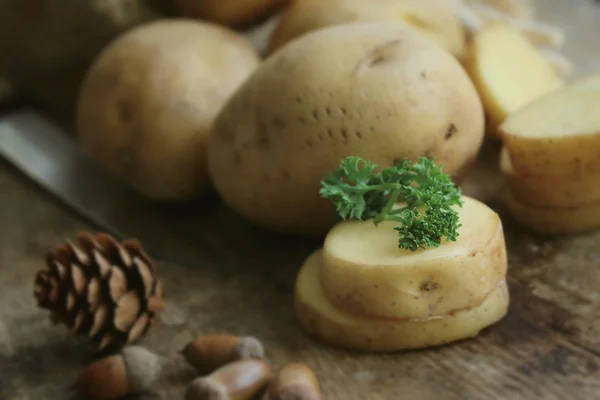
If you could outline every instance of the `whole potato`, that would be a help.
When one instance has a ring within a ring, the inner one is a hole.
[[[181,15],[188,17],[199,18],[215,22],[232,27],[239,28],[244,28],[263,21],[287,4],[291,0],[174,0],[175,7]]]
[[[167,0],[115,0],[109,1],[87,0],[63,0],[58,3],[53,0],[1,0],[0,5],[0,75],[9,80],[28,100],[33,102],[69,128],[72,123],[78,88],[84,75],[94,58],[111,40],[132,27],[162,17],[168,10]]]
[[[98,57],[87,74],[81,88],[76,119],[77,131],[83,147],[92,160],[149,198],[162,201],[176,201],[190,199],[204,192],[209,185],[206,168],[205,147],[210,128],[214,118],[226,100],[251,73],[259,63],[259,58],[254,49],[244,38],[226,28],[210,23],[178,19],[153,22],[133,29],[110,44]]]
[[[272,35],[270,42],[270,52],[274,52],[289,41],[310,31],[332,25],[360,22],[404,22],[411,26],[438,43],[460,59],[463,55],[466,47],[466,33],[450,2],[446,0],[379,0],[375,1],[367,0],[296,0],[285,12]]]
[[[385,168],[406,157],[414,161],[421,156],[433,157],[458,183],[475,159],[483,141],[484,119],[482,105],[473,84],[460,64],[451,54],[410,28],[397,24],[365,23],[329,27],[309,33],[289,44],[264,62],[228,102],[216,119],[208,150],[209,171],[216,188],[229,206],[255,223],[275,230],[311,234],[323,234],[335,221],[331,205],[319,196],[320,182],[327,173],[337,168],[341,159],[351,155],[360,156]]]

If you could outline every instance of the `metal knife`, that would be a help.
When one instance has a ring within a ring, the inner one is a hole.
[[[25,174],[79,214],[103,230],[121,239],[134,237],[140,240],[150,255],[158,259],[189,265],[196,265],[206,260],[208,241],[201,238],[212,234],[206,228],[207,220],[220,211],[219,207],[188,206],[184,212],[150,202],[135,193],[125,185],[109,176],[88,160],[75,140],[36,110],[22,109],[0,117],[0,156],[6,159]]]

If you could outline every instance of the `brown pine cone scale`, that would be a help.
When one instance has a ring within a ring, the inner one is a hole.
[[[157,278],[155,265],[136,240],[126,240],[119,243],[110,235],[103,233],[92,235],[88,233],[80,233],[77,238],[78,246],[69,241],[48,253],[46,259],[46,268],[38,272],[35,279],[35,295],[39,307],[50,310],[52,322],[65,324],[75,336],[85,336],[101,351],[116,351],[144,336],[164,306],[162,284]]]

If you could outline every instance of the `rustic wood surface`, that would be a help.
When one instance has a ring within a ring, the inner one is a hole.
[[[203,248],[204,261],[193,267],[158,262],[160,274],[165,284],[167,306],[158,323],[140,343],[166,358],[166,368],[152,391],[135,399],[183,399],[184,386],[196,376],[177,354],[188,340],[200,333],[219,332],[256,335],[265,343],[269,360],[275,369],[291,361],[305,362],[318,374],[326,400],[446,400],[496,399],[519,400],[553,399],[592,400],[600,398],[600,233],[568,238],[544,238],[527,232],[515,224],[495,199],[501,184],[499,177],[490,173],[496,164],[497,148],[488,145],[465,187],[465,192],[483,200],[500,212],[505,228],[509,257],[510,311],[504,319],[475,338],[439,348],[383,355],[357,353],[328,347],[306,336],[300,329],[292,307],[294,278],[303,258],[319,245],[319,241],[279,236],[253,228],[217,203],[205,205],[206,222],[201,237],[191,238]],[[68,389],[75,375],[96,356],[85,342],[71,338],[64,327],[52,325],[47,312],[36,307],[33,295],[33,276],[43,265],[46,252],[83,230],[97,231],[0,159],[0,357],[0,400],[60,400],[73,398]],[[581,7],[572,7],[572,2],[537,0],[538,4],[551,5],[540,10],[541,19],[560,24],[567,29],[567,55],[578,62],[578,74],[597,70],[600,58],[588,49],[596,45],[597,15],[587,1],[576,2]]]
[[[485,200],[501,213],[505,227],[509,256],[510,311],[507,317],[475,338],[443,347],[388,355],[362,354],[324,346],[306,336],[300,329],[292,307],[293,285],[297,269],[304,258],[320,241],[278,236],[251,227],[216,203],[207,206],[207,230],[215,233],[201,239],[207,250],[205,263],[192,267],[159,262],[158,267],[165,284],[167,306],[158,323],[140,343],[165,357],[166,367],[153,392],[142,398],[182,399],[185,386],[195,375],[177,353],[190,338],[199,333],[222,332],[257,335],[265,343],[270,361],[275,368],[292,361],[306,362],[317,374],[322,384],[325,399],[353,400],[406,399],[410,400],[449,399],[600,399],[600,233],[568,238],[542,238],[526,232],[517,226],[494,201],[500,182],[489,177],[488,169],[495,164],[495,147],[488,147],[464,190]],[[95,357],[85,342],[71,338],[64,327],[52,325],[46,312],[36,308],[32,291],[33,274],[42,267],[46,251],[83,230],[95,230],[4,162],[0,162],[0,374],[0,399],[17,400],[71,399],[68,389],[76,373]]]

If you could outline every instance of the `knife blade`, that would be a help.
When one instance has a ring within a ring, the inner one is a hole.
[[[206,213],[189,211],[181,212],[148,201],[120,182],[105,173],[88,159],[76,141],[59,127],[34,109],[20,109],[0,117],[0,155],[14,165],[22,172],[80,215],[101,229],[121,239],[134,237],[139,240],[150,255],[157,259],[187,265],[197,265],[206,260],[209,241],[201,239],[209,234],[203,226],[206,222]]]

